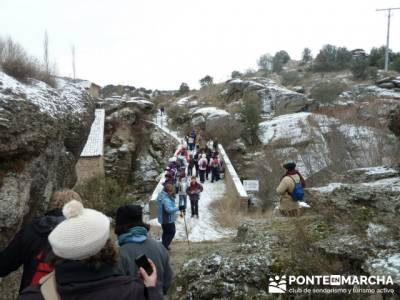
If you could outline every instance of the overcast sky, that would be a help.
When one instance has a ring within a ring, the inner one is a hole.
[[[77,76],[101,84],[126,84],[154,89],[177,89],[181,82],[187,82],[192,87],[198,87],[198,80],[208,74],[214,77],[215,81],[227,80],[233,70],[243,71],[249,68],[256,68],[257,57],[265,53],[272,53],[284,49],[295,59],[300,59],[303,47],[310,47],[315,55],[322,45],[329,43],[350,48],[363,48],[369,51],[371,47],[385,44],[387,19],[385,12],[376,12],[375,8],[400,7],[400,1],[386,0],[248,0],[244,1],[232,0],[34,0],[0,0],[0,37],[10,36],[23,45],[30,54],[41,57],[44,32],[48,30],[50,58],[56,62],[59,75],[72,76],[71,45],[75,44]],[[400,10],[393,12],[391,36],[391,49],[400,52]]]

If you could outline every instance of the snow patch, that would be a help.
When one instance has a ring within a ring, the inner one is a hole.
[[[207,118],[207,119],[211,119],[229,116],[231,115],[226,111],[215,107],[202,107],[204,108],[195,109],[193,112],[193,116],[197,115],[201,115]]]
[[[22,83],[2,72],[0,72],[0,81],[3,85],[0,85],[0,101],[27,101],[38,107],[40,112],[48,114],[52,117],[57,118],[65,114],[77,115],[84,111],[84,101],[82,101],[82,97],[86,92],[83,87],[69,80],[58,78],[56,80],[57,89],[51,87],[45,83],[37,80],[32,79],[30,84]],[[2,90],[9,90],[13,95],[9,95],[9,93],[3,93]],[[21,96],[17,100],[15,95]]]
[[[315,191],[321,193],[330,193],[334,191],[334,190],[339,188],[344,184],[340,183],[331,183],[328,185],[323,187],[313,188],[309,188],[309,190]]]

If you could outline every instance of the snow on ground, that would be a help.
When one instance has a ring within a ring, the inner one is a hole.
[[[225,193],[225,182],[222,180],[213,183],[206,181],[203,185],[204,190],[201,194],[199,202],[199,219],[190,217],[190,201],[187,197],[186,223],[189,235],[189,240],[193,242],[209,241],[218,239],[233,235],[236,231],[222,228],[216,222],[209,206],[212,202],[223,197]],[[161,129],[175,138],[178,142],[182,141],[177,132],[170,130],[167,126],[168,123],[166,115],[162,116],[157,115],[152,123],[156,125]],[[184,219],[178,215],[176,223],[176,231],[175,240],[183,241],[187,241]],[[150,226],[161,227],[156,218],[149,221]],[[178,195],[176,198],[176,204],[178,201]]]
[[[309,188],[309,190],[310,190],[322,193],[330,193],[334,191],[335,189],[339,188],[344,184],[340,183],[330,183],[329,185],[321,187],[313,188]]]
[[[367,261],[366,265],[369,272],[373,275],[381,275],[388,276],[388,275],[392,276],[393,281],[399,284],[400,282],[400,253],[396,253],[389,255],[383,254],[381,258],[373,258]]]
[[[393,177],[395,178],[391,178],[379,180],[372,182],[362,183],[363,186],[368,187],[383,189],[392,191],[396,192],[400,192],[400,178],[398,177]]]
[[[383,189],[397,192],[396,191],[400,192],[400,177],[392,177],[394,178],[390,178],[378,180],[371,182],[361,183],[362,186],[367,187]],[[330,193],[334,191],[334,190],[343,186],[348,186],[352,184],[336,183],[330,183],[330,184],[326,186],[313,188],[309,188],[309,191],[310,190],[322,193]]]
[[[396,170],[392,168],[384,166],[377,166],[379,167],[374,167],[360,168],[352,170],[353,171],[365,171],[366,176],[367,175],[386,174],[396,174],[400,173]]]
[[[215,222],[213,214],[209,206],[212,202],[222,197],[225,193],[225,185],[224,181],[220,181],[212,183],[210,181],[206,181],[203,185],[204,189],[199,200],[199,219],[190,217],[190,201],[188,200],[186,219],[187,227],[189,235],[189,240],[193,242],[198,242],[210,240],[214,240],[234,234],[234,230],[229,230],[223,229]],[[184,220],[182,217],[178,216],[176,223],[176,228],[177,230],[175,240],[186,241],[186,236]]]
[[[26,101],[30,102],[39,108],[40,111],[54,117],[64,114],[71,114],[78,113],[84,110],[84,101],[82,101],[82,94],[85,93],[85,89],[81,85],[72,83],[71,81],[59,78],[56,79],[57,89],[51,87],[45,83],[37,80],[32,79],[30,84],[22,83],[2,72],[0,72],[0,101]],[[2,90],[10,90],[13,94],[17,94],[22,97],[18,99],[13,95],[9,95],[9,93],[2,93]]]
[[[226,111],[215,107],[202,107],[204,108],[199,108],[193,111],[192,116],[201,115],[207,118],[208,119],[218,118],[227,116],[231,115]]]

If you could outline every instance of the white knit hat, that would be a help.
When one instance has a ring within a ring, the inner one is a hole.
[[[72,260],[82,260],[95,255],[104,247],[110,235],[110,222],[109,218],[100,212],[92,209],[85,209],[81,203],[75,200],[73,200],[64,205],[63,209],[63,213],[66,219],[57,226],[50,234],[48,238],[54,253],[59,257]]]

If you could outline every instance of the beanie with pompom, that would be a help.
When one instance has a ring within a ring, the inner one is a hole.
[[[58,257],[73,260],[82,260],[95,255],[104,247],[110,235],[110,219],[102,213],[92,209],[85,209],[82,204],[83,203],[73,200],[65,204],[62,211],[66,219],[57,226],[50,234],[48,238],[53,251]]]

